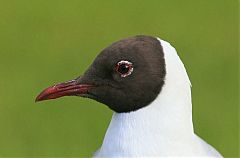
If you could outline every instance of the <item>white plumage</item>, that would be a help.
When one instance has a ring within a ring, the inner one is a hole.
[[[194,134],[192,119],[191,85],[191,84],[184,66],[179,57],[175,49],[167,42],[160,39],[159,40],[163,48],[166,67],[166,72],[165,83],[160,93],[154,101],[149,105],[136,111],[127,113],[114,113],[112,119],[105,136],[102,146],[93,157],[115,157],[113,158],[122,157],[222,157],[215,149],[200,138]]]

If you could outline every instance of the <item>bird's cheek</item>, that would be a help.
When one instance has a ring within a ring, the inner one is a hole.
[[[117,82],[119,82],[121,79],[119,75],[120,74],[114,73],[112,75],[112,79]]]
[[[89,92],[89,94],[94,96],[99,99],[102,98],[104,98],[106,91],[104,90],[100,87],[96,87],[96,88],[89,90],[88,94]],[[94,97],[93,99],[95,99]]]

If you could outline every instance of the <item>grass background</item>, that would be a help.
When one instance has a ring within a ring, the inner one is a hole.
[[[0,156],[21,156],[25,157],[42,156],[66,157],[75,156],[90,157],[101,144],[112,113],[108,108],[94,101],[75,97],[62,98],[58,100],[39,103],[34,103],[35,96],[44,88],[55,83],[71,79],[83,73],[93,60],[99,51],[114,41],[133,35],[144,34],[158,36],[170,42],[175,46],[187,69],[193,86],[192,90],[193,98],[193,116],[196,133],[219,150],[226,157],[238,157],[238,122],[238,43],[238,6],[237,1],[229,0],[200,0],[196,1],[188,0],[181,1],[177,0],[151,0],[147,1],[125,0],[92,1],[74,0],[65,1],[61,0],[38,1],[24,0],[0,0],[0,141]]]

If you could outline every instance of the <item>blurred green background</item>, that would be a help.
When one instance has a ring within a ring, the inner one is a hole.
[[[193,98],[193,113],[195,132],[219,150],[226,157],[238,157],[238,96],[238,6],[237,1],[229,0],[200,0],[196,1],[188,0],[183,1],[175,0],[155,0],[143,1],[115,0],[101,1],[93,0],[89,1],[75,0],[51,0],[47,1],[41,0],[36,1],[30,0],[0,0],[0,141],[0,156],[64,156],[75,156],[90,157],[101,144],[112,113],[108,108],[94,101],[75,97],[68,97],[46,102],[34,103],[35,96],[44,88],[55,83],[74,78],[83,73],[101,49],[107,46],[112,42],[132,35],[143,34],[158,36],[170,42],[175,46],[187,69],[193,86],[192,90]]]

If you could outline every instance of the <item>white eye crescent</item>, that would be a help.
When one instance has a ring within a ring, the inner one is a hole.
[[[133,71],[133,64],[131,62],[124,60],[119,61],[116,65],[115,70],[115,71],[120,74],[121,77],[126,77],[130,75]]]

